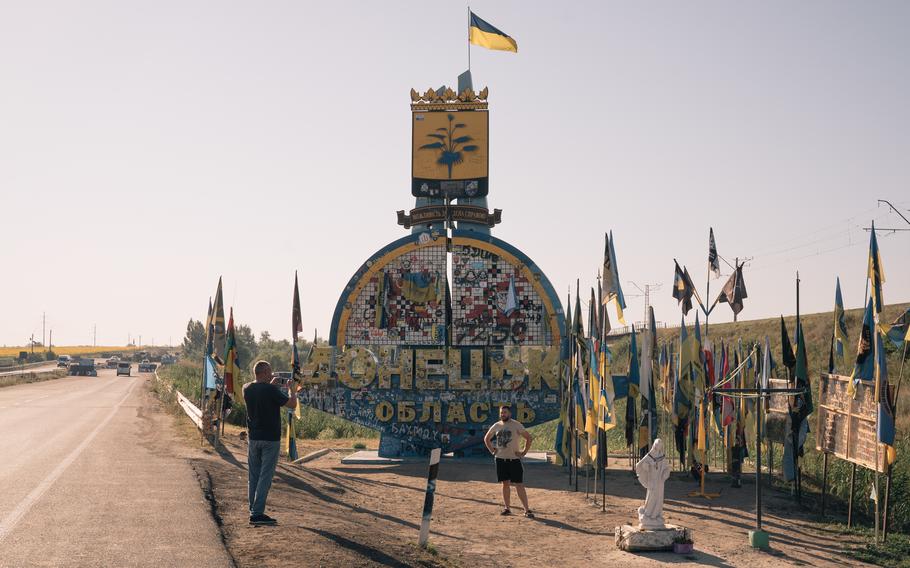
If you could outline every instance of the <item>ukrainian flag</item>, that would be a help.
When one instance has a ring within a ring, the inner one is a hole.
[[[473,44],[493,50],[511,51],[517,53],[518,49],[516,41],[505,33],[488,23],[471,12],[470,15],[469,42]]]

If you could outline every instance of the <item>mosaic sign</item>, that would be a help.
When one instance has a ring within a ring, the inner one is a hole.
[[[487,105],[469,90],[458,96],[448,90],[440,96],[431,90],[422,96],[412,92],[414,116],[414,177],[429,189],[414,192],[420,197],[410,215],[398,212],[399,224],[414,228],[411,234],[384,246],[359,267],[344,289],[334,312],[328,347],[316,349],[305,359],[301,402],[381,432],[379,455],[387,457],[425,453],[434,448],[459,454],[483,452],[482,437],[498,418],[498,405],[509,405],[517,421],[530,426],[559,417],[560,403],[560,357],[566,322],[559,299],[543,272],[520,250],[488,233],[500,218],[500,210],[488,211],[484,202],[451,204],[451,200],[486,195],[487,164]]]
[[[816,437],[816,450],[833,454],[837,457],[872,470],[876,469],[876,447],[877,443],[876,430],[877,408],[874,396],[874,383],[870,381],[859,381],[855,396],[851,396],[848,391],[850,377],[830,374],[822,374],[819,382],[818,425]],[[883,473],[885,469],[885,452],[879,447],[878,456],[878,471]]]

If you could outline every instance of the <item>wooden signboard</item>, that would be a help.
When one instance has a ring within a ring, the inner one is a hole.
[[[780,393],[773,393],[768,396],[768,408],[766,416],[766,437],[769,441],[783,444],[786,440],[789,410],[788,403],[788,395]],[[790,387],[788,379],[775,379],[773,378],[769,380],[769,388],[774,389],[785,389]]]
[[[868,469],[876,469],[876,431],[877,409],[874,397],[874,383],[870,381],[860,381],[856,388],[856,396],[851,398],[848,389],[851,377],[822,373],[819,382],[819,394],[817,408],[816,449],[830,454]],[[878,472],[885,472],[885,452],[879,447],[878,458]]]

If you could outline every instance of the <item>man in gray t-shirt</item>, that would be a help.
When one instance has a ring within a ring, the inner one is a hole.
[[[527,454],[533,438],[519,422],[511,419],[511,413],[509,406],[500,406],[500,421],[492,425],[484,437],[484,443],[488,450],[495,456],[497,476],[498,481],[502,483],[502,493],[504,505],[501,515],[510,515],[510,486],[514,484],[520,500],[525,510],[525,516],[531,518],[535,517],[529,508],[526,492],[523,483],[523,470],[521,458]],[[524,450],[520,449],[519,436],[525,439]]]

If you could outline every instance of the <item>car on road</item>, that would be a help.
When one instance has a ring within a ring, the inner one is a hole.
[[[70,356],[68,355],[63,355],[59,357],[58,358],[57,363],[57,367],[61,367],[66,368],[68,367],[72,360]]]
[[[115,355],[106,360],[106,367],[110,369],[116,369],[120,361],[120,357]]]
[[[120,375],[130,376],[131,372],[131,364],[126,361],[122,361],[117,364],[116,376],[122,376]]]
[[[75,359],[68,365],[68,374],[74,376],[97,376],[94,359]]]
[[[141,373],[145,372],[147,373],[154,372],[157,367],[157,363],[152,363],[147,359],[143,359],[138,366],[138,371]]]

